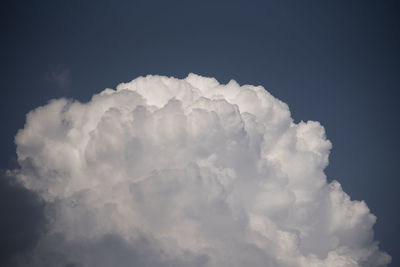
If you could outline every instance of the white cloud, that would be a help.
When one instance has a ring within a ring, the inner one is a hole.
[[[253,266],[384,266],[390,262],[390,256],[380,251],[373,237],[372,227],[376,219],[364,202],[351,201],[338,182],[327,183],[324,169],[327,165],[331,143],[326,139],[324,129],[317,121],[294,123],[287,105],[271,95],[261,86],[238,85],[234,80],[223,86],[214,79],[191,74],[184,80],[160,76],[139,77],[131,82],[118,85],[116,90],[106,89],[86,104],[60,98],[27,114],[26,124],[16,137],[18,159],[21,167],[17,175],[27,188],[39,193],[48,203],[47,214],[51,222],[49,232],[41,238],[37,246],[31,253],[20,259],[22,265],[43,266]]]

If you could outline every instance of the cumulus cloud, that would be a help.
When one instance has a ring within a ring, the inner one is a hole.
[[[336,180],[328,184],[324,170],[327,165],[331,144],[326,138],[324,129],[317,121],[294,123],[287,105],[270,94],[261,86],[240,85],[232,79],[228,84],[220,84],[217,80],[191,74],[185,79],[149,75],[117,86],[116,90],[107,89],[96,95],[87,103],[64,99],[55,100],[30,112],[27,116],[25,127],[16,136],[18,160],[21,168],[13,172],[26,188],[37,193],[45,201],[49,230],[41,236],[35,248],[29,252],[15,258],[15,263],[24,266],[239,266],[330,266],[386,266],[392,258],[379,250],[372,228],[376,219],[364,202],[351,200]]]

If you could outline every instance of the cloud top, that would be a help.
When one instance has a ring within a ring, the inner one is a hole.
[[[376,219],[364,202],[352,201],[336,180],[328,184],[324,171],[332,144],[326,139],[324,128],[317,121],[294,123],[287,105],[270,94],[261,86],[241,85],[232,80],[227,84],[221,84],[215,79],[191,74],[184,79],[151,75],[118,85],[116,90],[107,89],[96,95],[87,103],[63,99],[54,100],[28,113],[25,126],[16,137],[18,160],[22,168],[15,173],[25,187],[38,193],[47,203],[46,213],[51,223],[49,231],[41,237],[35,249],[15,260],[21,265],[42,266],[249,266],[386,266],[390,261],[390,256],[380,251],[373,237],[372,227]]]

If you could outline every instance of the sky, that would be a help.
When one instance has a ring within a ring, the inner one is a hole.
[[[24,127],[25,115],[34,108],[45,105],[50,99],[65,97],[85,102],[105,88],[115,88],[120,82],[128,82],[139,76],[154,74],[184,78],[190,73],[213,77],[223,84],[234,78],[239,84],[262,85],[275,97],[288,104],[295,123],[310,120],[319,121],[325,128],[328,138],[333,144],[326,173],[329,181],[337,180],[352,199],[365,201],[373,214],[378,218],[374,227],[375,239],[380,241],[380,248],[394,257],[390,266],[397,266],[400,249],[397,239],[400,222],[397,205],[399,201],[398,158],[399,108],[397,104],[400,75],[400,43],[398,14],[400,5],[394,1],[217,1],[121,1],[117,3],[109,1],[43,1],[39,3],[24,1],[2,1],[0,10],[2,90],[0,120],[2,125],[1,138],[0,168],[4,170],[18,168],[14,138],[20,128]],[[1,223],[1,231],[9,238],[1,244],[5,258],[17,251],[28,250],[34,245],[41,225],[42,206],[33,193],[3,178],[1,183],[2,213],[9,219]],[[21,239],[17,235],[18,229],[27,229],[28,221],[30,226]]]

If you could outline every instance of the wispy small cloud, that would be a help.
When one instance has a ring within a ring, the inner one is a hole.
[[[69,86],[71,83],[71,71],[67,68],[57,68],[57,69],[50,71],[45,74],[45,78],[47,82],[48,81],[57,85],[57,87],[64,89],[65,88],[69,87]]]

